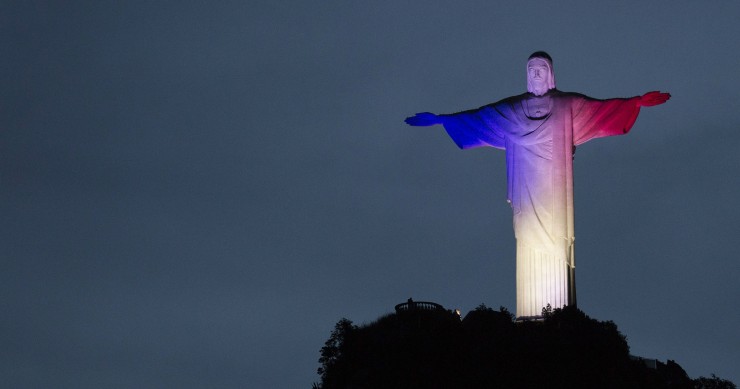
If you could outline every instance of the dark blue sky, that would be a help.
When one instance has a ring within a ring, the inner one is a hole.
[[[452,112],[476,107],[525,91],[525,60],[532,51],[545,50],[553,56],[558,88],[599,98],[627,97],[653,90],[669,91],[674,97],[664,106],[644,109],[630,135],[593,141],[579,148],[574,165],[579,307],[592,317],[616,322],[636,355],[679,362],[692,377],[714,373],[740,384],[740,310],[736,309],[740,275],[736,245],[739,227],[740,61],[740,2],[618,2],[607,6],[588,1],[499,3],[493,2],[222,2],[215,4],[96,2],[74,5],[29,1],[0,5],[2,104],[0,116],[0,375],[9,387],[217,387],[284,388],[311,387],[320,349],[337,320],[344,316],[359,324],[371,321],[410,297],[468,311],[481,303],[515,309],[514,241],[506,195],[503,152],[490,149],[459,151],[441,127],[410,128],[401,120],[417,111]]]

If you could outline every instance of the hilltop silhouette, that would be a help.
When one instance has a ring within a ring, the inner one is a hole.
[[[505,308],[494,310],[482,304],[461,319],[459,314],[432,303],[418,303],[411,300],[405,304],[398,304],[395,313],[385,315],[368,325],[356,326],[348,319],[339,320],[321,352],[319,373],[322,381],[313,388],[327,389],[344,388],[549,388],[735,388],[734,383],[717,377],[690,379],[682,367],[670,359],[665,363],[630,356],[626,339],[611,321],[602,322],[591,318],[575,307],[543,310],[543,320],[517,322]]]

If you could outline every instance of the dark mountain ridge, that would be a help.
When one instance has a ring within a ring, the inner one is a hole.
[[[626,339],[611,321],[602,322],[591,318],[575,307],[543,310],[543,320],[517,321],[503,306],[497,311],[482,305],[470,312],[462,320],[457,312],[449,311],[436,304],[410,301],[398,305],[395,313],[383,316],[368,325],[356,326],[346,319],[340,320],[321,351],[320,366],[321,383],[313,386],[322,389],[349,388],[528,388],[736,388],[732,382],[715,377],[690,379],[682,367],[670,359],[665,363],[630,356]]]

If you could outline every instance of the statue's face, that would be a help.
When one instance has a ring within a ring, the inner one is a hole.
[[[536,90],[542,90],[546,91],[549,89],[550,79],[550,70],[546,61],[539,58],[534,58],[528,62],[527,70],[528,84],[532,86]]]

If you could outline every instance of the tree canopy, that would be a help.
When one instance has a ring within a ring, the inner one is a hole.
[[[594,320],[574,307],[546,310],[543,320],[517,322],[509,311],[502,307],[497,311],[482,304],[462,319],[454,312],[442,310],[433,311],[415,310],[384,315],[369,325],[356,326],[348,319],[340,319],[321,351],[319,373],[322,381],[313,387],[324,389],[347,388],[407,388],[578,387],[684,388],[734,388],[734,383],[714,377],[692,380],[675,361],[657,362],[656,368],[649,368],[643,361],[630,356],[626,338],[619,332],[614,322]]]

